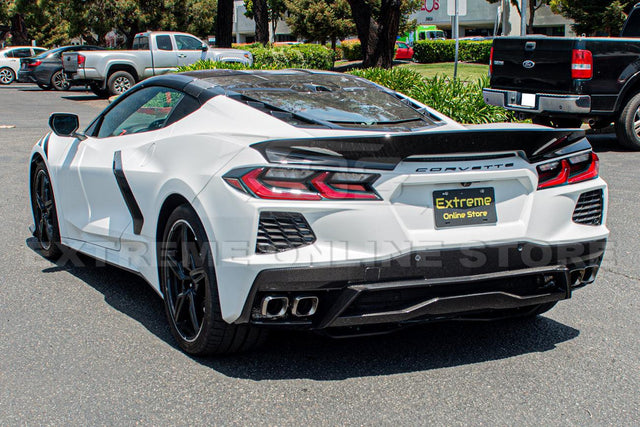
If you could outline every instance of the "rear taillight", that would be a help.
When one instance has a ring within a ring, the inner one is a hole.
[[[226,174],[223,178],[229,185],[238,190],[257,198],[277,200],[380,200],[379,196],[372,187],[373,182],[380,176],[376,174],[324,171],[279,168],[258,168],[254,169],[235,170]]]
[[[78,54],[77,57],[77,62],[78,66],[80,66],[84,64],[86,60],[86,57],[84,55],[80,54]]]
[[[38,66],[43,62],[39,60],[36,61],[32,62],[27,65],[30,67],[34,67]]]
[[[587,50],[577,49],[573,49],[572,54],[571,73],[572,79],[588,79],[592,78],[593,74],[593,60],[591,51]]]
[[[590,152],[556,161],[542,164],[537,166],[537,169],[539,178],[538,189],[554,187],[567,184],[571,184],[585,181],[597,178],[599,173],[599,158],[594,152]]]
[[[493,73],[493,58],[494,50],[493,45],[490,50],[490,54],[489,71],[489,72],[490,77]]]

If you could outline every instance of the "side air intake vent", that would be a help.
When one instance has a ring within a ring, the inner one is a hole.
[[[573,221],[580,224],[589,225],[601,225],[603,212],[603,190],[595,190],[587,192],[581,194],[575,208],[573,215]]]
[[[256,253],[273,253],[280,252],[312,244],[316,241],[316,237],[310,227],[303,215],[299,213],[281,212],[261,212],[259,221],[258,232],[256,247]]]

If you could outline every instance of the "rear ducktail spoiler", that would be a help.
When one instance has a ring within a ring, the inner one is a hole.
[[[531,163],[537,162],[572,153],[592,149],[582,129],[522,129],[499,128],[501,129],[479,129],[436,131],[365,136],[358,136],[269,140],[250,145],[255,149],[270,163],[346,167],[387,170],[392,170],[401,162],[405,160],[413,161],[420,157],[443,156],[455,155],[463,160],[467,157],[477,159],[479,155],[485,155],[493,153],[516,153]]]

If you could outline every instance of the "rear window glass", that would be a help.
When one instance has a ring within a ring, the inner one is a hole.
[[[352,76],[327,74],[296,74],[274,73],[264,77],[258,74],[238,76],[224,76],[207,79],[222,86],[229,91],[241,94],[253,100],[267,104],[314,121],[323,122],[344,127],[378,127],[401,130],[432,126],[436,120],[424,111],[420,111],[404,102],[393,94],[369,82]]]
[[[149,50],[149,38],[145,36],[141,37],[138,37],[134,38],[134,39],[132,47],[133,50]]]

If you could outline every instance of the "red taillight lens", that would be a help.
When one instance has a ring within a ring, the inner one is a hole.
[[[351,173],[281,168],[258,168],[249,170],[231,171],[222,178],[234,188],[257,198],[266,199],[291,200],[379,200],[380,198],[372,187],[372,183],[377,179],[379,175],[373,174]]]
[[[548,188],[566,184],[571,184],[597,178],[599,173],[599,158],[594,152],[589,152],[561,160],[543,164],[537,167],[539,178],[538,189]]]
[[[493,45],[490,50],[490,54],[489,71],[489,72],[490,77],[493,73],[493,58],[494,50]]]
[[[39,60],[33,62],[28,64],[29,67],[34,67],[38,66],[43,62]]]
[[[593,74],[593,61],[592,54],[589,50],[575,49],[572,52],[571,75],[573,79],[588,79],[592,78]]]
[[[84,64],[86,60],[86,57],[81,54],[78,54],[77,57],[77,62],[78,66],[80,66]]]

